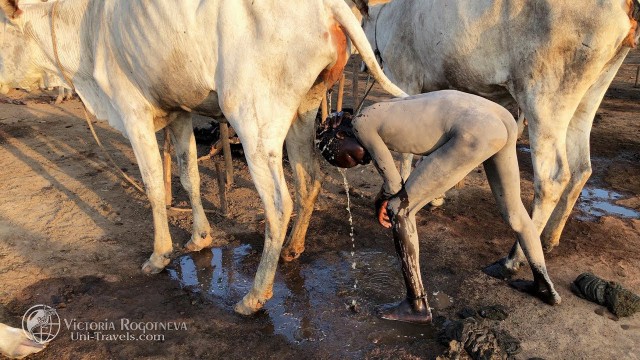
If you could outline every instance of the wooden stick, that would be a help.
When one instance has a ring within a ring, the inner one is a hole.
[[[172,193],[171,178],[172,170],[171,147],[170,134],[169,129],[165,127],[164,132],[163,157],[163,172],[165,191],[165,202],[166,206],[171,206],[172,200]]]
[[[220,139],[214,143],[211,147],[210,151],[208,154],[198,158],[198,161],[203,161],[201,160],[209,159],[215,156],[221,151],[223,146],[222,143],[221,139]],[[233,128],[229,128],[230,141],[229,139],[230,144],[240,144],[239,138],[235,138],[236,134]]]
[[[340,78],[338,92],[338,96],[336,110],[338,112],[342,111],[343,105],[344,91],[345,79],[345,75],[344,72]]]
[[[636,77],[634,87],[635,88],[639,87],[638,86],[638,83],[639,79],[638,79],[640,75],[640,65],[637,66]]]
[[[322,116],[321,123],[324,125],[328,116],[328,103],[326,91],[323,96],[322,102],[321,105],[321,112]]]
[[[228,210],[227,202],[226,197],[227,187],[225,183],[225,174],[220,163],[216,161],[215,164],[216,171],[219,191],[220,205],[221,211],[223,216],[227,216]]]
[[[358,101],[359,81],[359,66],[358,61],[353,61],[352,78],[352,87],[353,109],[354,113],[356,111],[355,110],[358,105]]]
[[[228,123],[224,122],[220,122],[220,137],[222,141],[223,152],[225,164],[226,180],[226,186],[231,186],[233,183],[233,168],[231,151],[230,146],[230,135]]]

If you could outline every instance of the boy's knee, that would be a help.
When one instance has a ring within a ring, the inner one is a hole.
[[[393,222],[393,218],[399,216],[403,216],[403,217],[408,215],[409,207],[409,201],[408,196],[404,187],[400,192],[389,199],[387,205],[387,212],[390,218]]]

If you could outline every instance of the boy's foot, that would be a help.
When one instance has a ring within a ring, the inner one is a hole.
[[[384,319],[419,324],[429,324],[432,320],[432,315],[425,297],[424,299],[412,300],[405,299],[399,303],[388,304],[381,306],[378,310],[380,317]]]
[[[561,303],[561,298],[559,294],[553,289],[550,290],[543,286],[538,285],[535,281],[520,280],[516,280],[509,283],[512,287],[522,292],[524,292],[539,298],[546,303],[550,305],[557,305]]]

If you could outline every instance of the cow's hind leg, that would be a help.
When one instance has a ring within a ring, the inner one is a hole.
[[[170,262],[169,258],[172,251],[172,244],[168,226],[167,213],[165,202],[165,192],[162,173],[162,162],[156,137],[152,114],[145,113],[133,115],[124,121],[125,128],[135,154],[145,187],[146,192],[152,208],[154,227],[154,250],[152,256],[143,264],[142,271],[148,274],[159,273]]]
[[[517,138],[517,125],[511,122],[505,124],[510,128],[508,141],[504,148],[486,161],[484,165],[491,188],[499,208],[504,219],[517,234],[518,242],[524,251],[532,270],[534,277],[534,282],[515,282],[514,285],[524,289],[551,305],[560,303],[560,297],[556,291],[547,273],[543,252],[537,229],[528,214],[522,202],[520,192],[520,178],[515,146]]]
[[[569,125],[567,133],[567,158],[571,176],[568,184],[546,225],[542,233],[541,238],[544,248],[550,250],[557,246],[566,222],[581,191],[592,172],[590,158],[589,139],[593,120],[607,89],[615,76],[629,49],[622,51],[607,65],[598,79],[589,89],[582,99]]]
[[[322,174],[314,148],[315,134],[315,119],[322,96],[326,86],[322,83],[313,87],[299,108],[297,117],[289,130],[286,140],[287,153],[294,176],[296,189],[296,201],[295,208],[297,215],[291,232],[281,255],[283,260],[290,261],[300,256],[304,250],[305,237],[316,200],[321,189]]]
[[[181,184],[189,196],[192,208],[193,218],[193,230],[191,239],[184,247],[190,251],[198,251],[206,247],[210,247],[213,241],[211,234],[211,228],[204,211],[202,204],[200,192],[200,180],[197,162],[196,145],[193,130],[191,114],[184,112],[179,112],[172,114],[175,118],[170,122],[169,127],[176,150],[176,156],[180,171]]]
[[[243,146],[253,180],[259,194],[264,204],[266,221],[264,248],[252,288],[234,308],[236,312],[245,315],[251,315],[260,309],[267,300],[271,298],[274,279],[279,257],[292,211],[293,205],[284,177],[282,162],[282,147],[294,114],[293,110],[289,116],[270,119],[260,126],[261,122],[248,121],[247,119],[259,119],[258,114],[253,114],[243,117],[244,122],[240,121],[238,116],[228,116],[229,121],[237,132]],[[271,111],[272,114],[282,114],[282,111]]]

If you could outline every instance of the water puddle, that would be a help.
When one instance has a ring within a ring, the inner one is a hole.
[[[430,306],[431,307],[437,310],[442,310],[453,306],[453,299],[448,295],[442,292],[438,291],[432,294],[428,299]]]
[[[581,213],[577,218],[583,221],[593,221],[603,216],[615,216],[623,218],[629,218],[640,219],[640,212],[617,204],[616,201],[626,198],[623,195],[614,191],[605,189],[590,187],[585,187],[581,193],[577,206]]]
[[[582,212],[575,217],[582,221],[595,221],[604,216],[615,216],[625,218],[640,219],[640,211],[629,208],[616,204],[616,201],[627,198],[625,196],[612,190],[597,188],[592,186],[583,188],[577,203],[577,208]],[[531,150],[529,146],[525,145],[517,145],[517,150],[521,152],[530,154]],[[603,161],[603,159],[592,158],[592,162]]]
[[[363,249],[355,253],[350,251],[322,253],[308,260],[279,265],[273,288],[273,298],[266,303],[263,314],[269,320],[263,331],[268,334],[282,336],[293,344],[311,344],[315,342],[326,341],[336,344],[336,352],[345,356],[356,356],[360,350],[374,343],[396,343],[400,345],[410,341],[427,338],[435,338],[433,326],[418,326],[381,320],[376,315],[375,308],[380,305],[401,300],[405,291],[396,255]],[[250,289],[261,254],[249,244],[232,247],[214,248],[184,255],[174,260],[168,268],[169,277],[187,291],[198,294],[215,305],[219,304],[229,311]],[[354,312],[351,304],[356,298],[359,312]],[[353,288],[357,280],[357,291]],[[352,263],[358,263],[354,270]]]
[[[379,305],[402,300],[405,293],[399,262],[395,254],[356,248],[348,180],[345,172],[341,171],[347,199],[346,209],[348,214],[351,248],[338,252],[324,252],[296,262],[279,265],[273,287],[273,298],[266,303],[261,316],[268,317],[268,322],[263,331],[268,334],[282,336],[293,344],[312,344],[320,341],[335,344],[336,357],[359,357],[362,350],[373,344],[387,343],[400,345],[436,336],[434,326],[420,326],[382,320],[377,316],[376,309]],[[214,248],[184,255],[174,260],[168,268],[170,278],[186,290],[200,295],[214,304],[220,304],[228,310],[249,291],[261,256],[261,250],[247,244],[233,247]],[[449,305],[449,298],[441,300]]]

